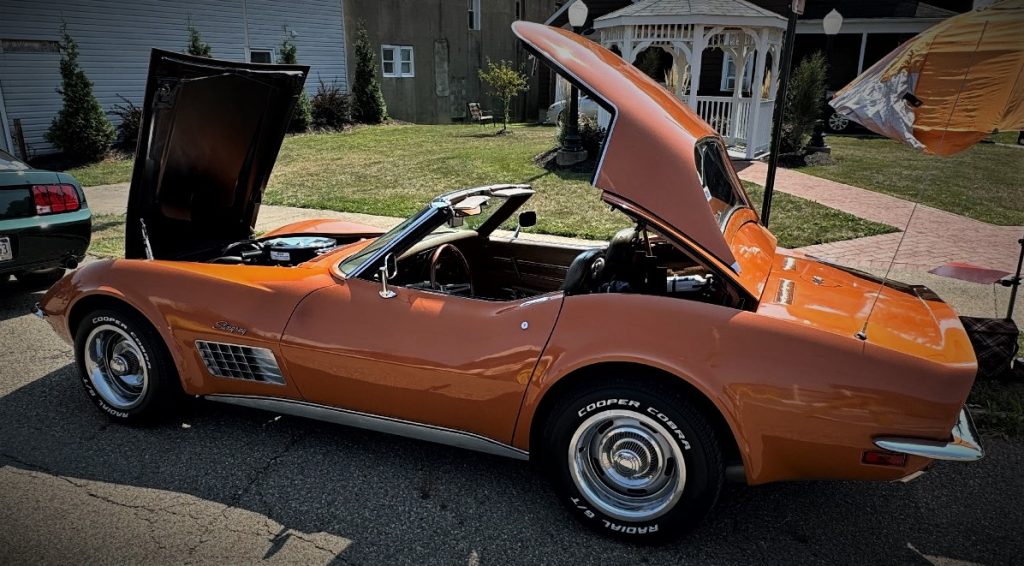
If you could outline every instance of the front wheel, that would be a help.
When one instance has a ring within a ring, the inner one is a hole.
[[[660,387],[610,385],[590,389],[570,396],[555,408],[545,428],[543,452],[544,464],[559,496],[573,514],[586,525],[598,531],[637,542],[653,542],[683,533],[697,525],[714,505],[724,480],[722,459],[714,431],[697,409],[676,392]]]
[[[125,310],[97,310],[87,315],[76,330],[75,343],[76,360],[86,393],[96,406],[113,420],[133,424],[151,421],[168,413],[181,395],[181,387],[177,372],[166,346],[158,333],[141,315]]]

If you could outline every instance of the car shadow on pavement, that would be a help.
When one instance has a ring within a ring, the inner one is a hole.
[[[50,286],[41,284],[30,285],[20,281],[13,277],[0,276],[0,322],[23,315],[29,311],[35,303],[39,301],[43,294]]]
[[[162,425],[134,428],[111,423],[87,401],[73,366],[69,364],[0,398],[0,465],[65,477],[176,492],[261,514],[288,528],[307,533],[325,532],[353,541],[334,561],[354,563],[465,563],[472,553],[489,563],[767,563],[929,563],[908,544],[925,554],[984,563],[1007,563],[998,556],[1021,544],[1010,520],[999,526],[983,519],[1017,507],[991,488],[1007,465],[1019,470],[1021,450],[1016,449],[1014,462],[985,461],[974,467],[943,466],[917,484],[809,483],[727,488],[711,517],[693,533],[663,546],[642,549],[599,536],[578,525],[560,506],[545,482],[528,464],[412,440],[201,401],[187,401],[180,416]],[[268,555],[277,542],[268,538]]]

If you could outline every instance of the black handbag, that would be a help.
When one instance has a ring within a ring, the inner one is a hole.
[[[1003,318],[960,317],[975,352],[978,364],[978,378],[996,378],[1006,376],[1010,371],[1012,362],[1017,353],[1019,346],[1018,342],[1019,330],[1013,319]]]

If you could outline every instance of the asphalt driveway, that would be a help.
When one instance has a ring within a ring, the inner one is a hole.
[[[128,428],[108,423],[86,399],[73,369],[71,348],[27,312],[40,293],[0,282],[0,561],[7,563],[236,563],[267,562],[422,564],[784,564],[1024,564],[1024,444],[988,439],[989,457],[974,465],[943,464],[910,485],[818,482],[729,488],[705,526],[677,542],[656,548],[640,548],[599,537],[577,525],[527,464],[405,439],[198,401],[187,407],[179,419],[151,428]]]

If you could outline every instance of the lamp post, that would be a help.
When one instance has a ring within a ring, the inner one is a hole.
[[[822,20],[823,28],[826,38],[826,65],[827,87],[830,93],[833,86],[832,82],[834,78],[832,74],[833,64],[833,42],[834,38],[839,32],[842,26],[843,18],[841,14],[833,8]],[[815,121],[814,130],[808,146],[808,151],[817,152],[830,153],[831,149],[828,147],[823,134],[824,132],[823,120],[819,119]]]
[[[843,17],[836,9],[832,9],[822,20],[823,30],[826,36],[826,53],[829,70],[832,68],[833,52],[833,42],[834,38],[840,31],[843,21]]]
[[[569,110],[566,122],[563,126],[567,128],[563,146],[557,154],[556,159],[560,166],[568,166],[585,161],[587,157],[586,152],[583,150],[578,126],[579,118],[578,112],[579,102],[579,90],[573,83],[570,90]],[[568,10],[568,18],[574,32],[579,34],[586,22],[589,10],[585,3],[581,0],[575,0]]]
[[[797,19],[804,12],[805,0],[792,0],[780,65],[782,72],[775,100],[771,143],[761,216],[761,222],[766,228],[769,221],[779,152],[781,141],[781,131],[794,44]]]

